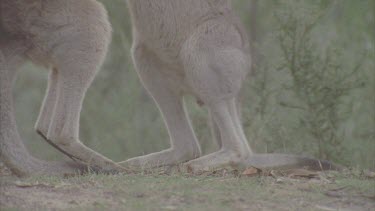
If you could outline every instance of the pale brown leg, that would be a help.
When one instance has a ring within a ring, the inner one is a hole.
[[[163,74],[163,71],[171,71],[162,66],[154,55],[139,47],[134,56],[136,66],[138,74],[145,88],[146,88],[157,104],[163,116],[164,121],[167,127],[170,138],[171,148],[160,152],[152,153],[148,155],[133,158],[121,163],[121,165],[139,168],[150,168],[168,165],[177,164],[199,157],[201,153],[200,148],[193,130],[185,108],[183,103],[183,99],[178,87],[171,85],[169,81],[165,81],[167,76]]]

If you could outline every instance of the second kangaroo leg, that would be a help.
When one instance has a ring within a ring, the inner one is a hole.
[[[190,171],[197,172],[204,170],[209,170],[225,166],[235,166],[239,165],[251,155],[251,151],[246,140],[242,136],[240,130],[243,130],[237,128],[235,117],[233,116],[231,111],[235,105],[235,99],[230,99],[228,100],[224,100],[209,106],[210,111],[218,128],[220,132],[221,148],[218,152],[215,152],[197,159],[191,161],[185,164]]]
[[[92,82],[105,57],[110,40],[111,34],[110,24],[106,20],[104,9],[97,5],[91,5],[90,2],[86,2],[89,5],[93,6],[88,13],[81,13],[73,10],[73,17],[77,16],[76,21],[70,21],[65,27],[61,27],[59,33],[56,32],[56,36],[61,36],[61,39],[56,39],[46,43],[37,40],[40,45],[55,46],[50,51],[49,59],[54,68],[50,74],[48,90],[36,126],[37,131],[41,135],[53,146],[74,160],[79,161],[90,166],[99,168],[105,171],[118,170],[124,169],[119,165],[82,144],[79,139],[79,127],[80,113],[85,93]],[[79,3],[86,3],[83,0]]]
[[[232,117],[234,117],[236,129],[241,138],[246,141],[246,137],[244,133],[241,120],[239,116],[241,115],[240,110],[240,106],[238,100],[236,100],[235,104],[237,105],[236,106],[231,108],[230,112]],[[211,129],[211,133],[213,137],[213,139],[217,144],[221,149],[222,145],[222,139],[220,134],[220,130],[218,126],[214,120],[213,115],[210,111],[209,114],[209,118],[208,122],[209,126]]]
[[[157,57],[140,46],[133,54],[137,71],[140,78],[144,86],[157,104],[162,114],[170,136],[171,148],[166,150],[139,157],[133,158],[121,163],[122,165],[139,168],[140,167],[150,168],[181,163],[198,157],[200,156],[201,151],[187,115],[187,113],[183,104],[183,99],[178,87],[176,87],[169,83],[168,75],[164,75],[163,71],[172,71],[174,70],[166,69],[162,70],[162,68],[167,68],[160,64]]]
[[[88,148],[79,141],[79,121],[80,113],[84,97],[87,89],[91,83],[98,67],[97,62],[99,58],[85,53],[81,54],[75,54],[73,52],[69,55],[74,58],[79,58],[78,60],[68,59],[61,61],[56,68],[58,76],[57,81],[57,97],[53,113],[46,137],[46,139],[61,151],[67,154],[75,160],[78,160],[90,166],[99,167],[105,170],[120,169],[120,167],[111,160]],[[51,103],[50,105],[44,105],[47,106],[52,106],[52,102],[48,102],[49,92],[47,95],[47,103]]]
[[[245,136],[239,119],[236,98],[239,92],[243,80],[250,65],[247,56],[242,50],[230,47],[222,48],[218,48],[214,46],[210,46],[210,51],[202,51],[199,45],[187,42],[188,48],[182,53],[186,70],[185,70],[190,86],[195,94],[207,105],[214,122],[212,131],[219,130],[220,134],[215,136],[221,148],[219,151],[210,154],[188,162],[185,165],[191,172],[198,172],[204,170],[209,170],[225,166],[234,166],[239,165],[249,157],[252,153]]]
[[[52,117],[57,98],[57,89],[58,73],[56,68],[53,68],[49,74],[48,85],[45,97],[42,106],[37,122],[36,121],[35,127],[36,131],[42,135],[48,133],[48,130]]]
[[[18,132],[15,118],[12,91],[13,84],[16,77],[17,67],[23,63],[23,54],[17,52],[17,45],[4,46],[0,44],[0,159],[16,176],[44,175],[57,175],[74,174],[85,170],[84,166],[71,162],[51,162],[38,159],[31,155],[25,146]]]
[[[35,125],[35,128],[39,135],[59,151],[76,161],[79,160],[72,155],[68,153],[61,148],[56,144],[50,140],[46,137],[48,133],[49,128],[52,121],[54,110],[56,106],[58,91],[58,73],[57,68],[53,68],[49,74],[48,85],[45,97],[42,106],[38,119]]]
[[[219,128],[215,122],[213,116],[213,115],[210,111],[209,114],[208,124],[211,130],[211,134],[214,141],[214,143],[215,141],[217,145],[220,149],[222,146],[222,141]]]
[[[45,97],[43,101],[43,102],[38,119],[35,125],[35,129],[39,135],[41,135],[43,139],[44,139],[50,144],[58,150],[72,159],[76,161],[78,160],[72,155],[68,153],[63,150],[56,144],[50,140],[46,137],[48,133],[49,127],[52,121],[53,113],[56,106],[58,90],[57,91],[58,85],[58,72],[56,68],[53,68],[49,74],[48,85]]]
[[[76,160],[73,156],[69,154],[60,148],[55,144],[49,140],[48,140],[46,136],[48,132],[49,127],[51,123],[53,114],[57,99],[57,94],[58,72],[56,68],[53,68],[49,74],[48,85],[45,97],[42,106],[38,119],[35,125],[36,130],[42,137],[44,139],[54,147],[61,152],[69,157],[74,160]]]

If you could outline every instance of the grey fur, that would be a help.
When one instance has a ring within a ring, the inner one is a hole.
[[[243,82],[251,67],[250,45],[242,23],[232,10],[230,0],[128,0],[133,26],[133,38],[132,55],[137,72],[143,84],[157,104],[162,114],[170,136],[171,147],[166,150],[130,159],[121,163],[125,167],[140,168],[148,168],[183,163],[190,172],[198,172],[226,166],[256,166],[260,168],[277,167],[301,167],[307,164],[315,167],[318,160],[298,156],[277,154],[254,154],[250,148],[242,127],[239,115],[239,108],[237,98]],[[196,97],[198,102],[207,106],[213,121],[211,125],[214,136],[221,148],[216,152],[203,156],[184,107],[183,98],[187,93]]]
[[[26,59],[50,69],[48,88],[35,128],[49,143],[80,163],[89,166],[98,167],[104,170],[122,170],[124,169],[109,159],[86,147],[79,140],[79,117],[83,99],[87,90],[104,60],[111,37],[111,28],[106,11],[101,4],[94,0],[0,0],[0,7],[0,51],[1,55],[0,66],[1,87],[0,104],[1,125],[0,130],[0,158],[14,173],[21,176],[35,174],[61,174],[78,170],[75,166],[64,163],[58,164],[37,160],[28,153],[19,136],[14,118],[11,88],[15,79],[17,69]]]

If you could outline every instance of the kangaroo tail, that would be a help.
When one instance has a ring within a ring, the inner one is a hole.
[[[306,168],[312,170],[318,171],[329,170],[342,170],[343,166],[338,165],[326,160],[321,160],[313,158],[295,155],[287,154],[252,154],[243,164],[242,162],[241,166],[246,167],[253,167],[261,169],[279,169],[279,170],[283,169],[302,168]]]

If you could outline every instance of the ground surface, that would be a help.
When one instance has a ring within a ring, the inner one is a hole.
[[[328,172],[318,174],[302,171],[286,172],[263,172],[262,176],[251,169],[246,172],[220,172],[197,176],[188,175],[180,173],[162,173],[158,172],[129,175],[89,175],[66,178],[50,177],[36,177],[25,179],[20,179],[0,171],[0,210],[133,210],[269,210],[353,210],[357,211],[366,210],[375,211],[375,183],[374,174],[370,172],[348,171],[346,173]]]

